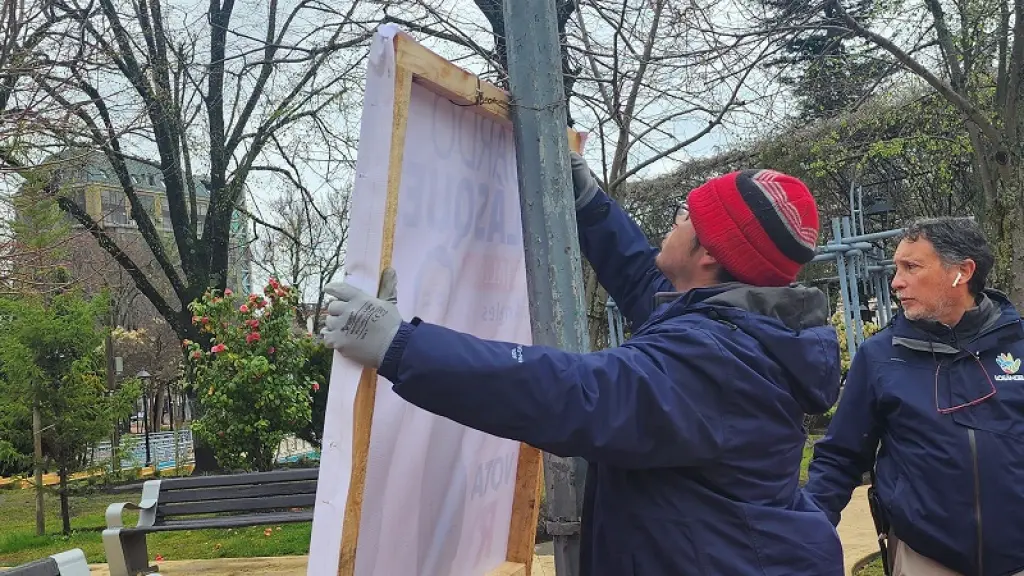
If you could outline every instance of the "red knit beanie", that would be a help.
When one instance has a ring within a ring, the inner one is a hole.
[[[687,198],[689,215],[700,243],[738,281],[757,286],[786,286],[794,281],[802,266],[813,259],[819,230],[819,220],[816,203],[805,184],[797,178],[771,170],[744,170],[715,178],[690,192]]]

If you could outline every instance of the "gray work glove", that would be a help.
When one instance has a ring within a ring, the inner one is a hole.
[[[595,196],[599,188],[599,186],[596,176],[589,167],[581,155],[570,149],[570,157],[576,210],[579,210],[586,206]]]
[[[344,356],[366,367],[379,368],[402,323],[402,318],[396,306],[397,298],[397,274],[393,268],[387,268],[382,275],[378,299],[345,282],[328,284],[324,291],[337,299],[328,305],[325,327],[321,332],[325,344],[337,350]]]

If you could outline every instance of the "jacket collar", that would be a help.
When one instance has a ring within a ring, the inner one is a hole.
[[[980,295],[977,306],[968,311],[956,326],[950,327],[935,321],[913,321],[906,319],[902,312],[893,321],[892,344],[914,350],[943,354],[959,354],[968,348],[977,352],[986,350],[996,345],[1009,335],[1019,338],[1024,338],[1024,330],[1021,326],[1021,318],[1009,299],[1001,292],[989,289]]]

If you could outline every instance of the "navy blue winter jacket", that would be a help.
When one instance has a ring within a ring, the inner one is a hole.
[[[797,486],[804,441],[803,414],[824,412],[835,402],[839,387],[839,349],[836,334],[828,324],[825,297],[819,290],[799,287],[762,289],[736,284],[689,291],[655,307],[655,293],[673,289],[654,265],[655,251],[633,221],[602,192],[578,213],[581,249],[633,327],[632,337],[620,347],[587,354],[569,353],[546,347],[487,341],[415,320],[402,326],[379,372],[394,383],[394,391],[417,406],[484,432],[524,442],[561,456],[583,456],[589,463],[582,529],[581,572],[583,576],[676,576],[707,575],[842,576],[842,548],[831,522]]]
[[[965,576],[1002,576],[1024,571],[1024,375],[1020,359],[1024,357],[1024,333],[1018,313],[1002,294],[988,290],[989,299],[953,330],[930,323],[911,322],[899,314],[891,325],[866,341],[855,355],[843,394],[827,435],[816,446],[807,489],[836,523],[865,471],[876,466],[877,493],[896,537],[918,552]],[[940,412],[986,397],[995,387],[997,394],[977,404],[947,413]],[[963,323],[979,324],[965,335]],[[984,304],[993,310],[989,318],[983,317]]]

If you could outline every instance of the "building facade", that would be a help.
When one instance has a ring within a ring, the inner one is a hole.
[[[105,155],[99,152],[87,152],[54,159],[66,194],[70,197],[104,228],[122,247],[142,244],[148,249],[138,230],[138,225],[132,218],[130,202]],[[163,176],[158,165],[140,159],[126,158],[125,162],[136,190],[138,200],[164,238],[164,245],[169,254],[177,254]],[[236,209],[232,214],[227,286],[236,292],[250,293],[252,289],[251,241],[247,219]],[[204,221],[209,207],[210,191],[206,182],[197,178],[195,184],[198,238],[202,239]],[[73,227],[81,227],[74,221]]]

